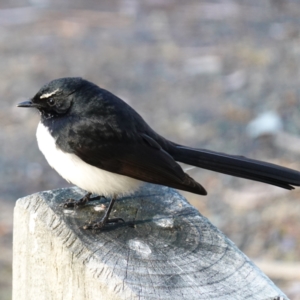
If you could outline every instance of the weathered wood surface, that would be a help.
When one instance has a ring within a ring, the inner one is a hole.
[[[15,208],[14,227],[13,300],[73,299],[173,299],[288,299],[285,295],[227,238],[180,195],[175,190],[148,184],[132,196],[119,199],[116,203],[111,216],[121,217],[127,221],[135,221],[135,228],[122,224],[116,226],[112,225],[102,232],[87,231],[82,229],[86,222],[97,219],[102,213],[96,210],[100,203],[107,204],[108,200],[104,199],[91,204],[85,208],[74,210],[64,209],[59,205],[67,198],[79,198],[85,193],[77,188],[62,189],[38,193],[18,200]]]

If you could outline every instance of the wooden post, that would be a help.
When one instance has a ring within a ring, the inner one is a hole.
[[[13,282],[13,300],[23,300],[62,299],[66,300],[123,299],[234,299],[288,299],[285,295],[225,236],[194,208],[177,192],[168,188],[147,184],[132,196],[118,199],[110,217],[120,217],[127,221],[135,221],[135,226],[124,224],[108,226],[103,232],[84,231],[83,227],[88,221],[97,219],[102,215],[103,203],[107,204],[109,200],[103,199],[80,209],[64,209],[60,204],[70,197],[78,199],[85,193],[76,187],[38,193],[18,200],[15,209],[14,219]]]

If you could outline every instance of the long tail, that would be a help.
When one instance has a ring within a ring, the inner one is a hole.
[[[300,172],[273,164],[251,159],[241,156],[235,156],[211,151],[207,150],[190,148],[173,143],[172,149],[170,153],[176,161],[182,162],[191,165],[218,172],[238,177],[266,183],[290,190],[295,188],[292,186],[300,186]]]

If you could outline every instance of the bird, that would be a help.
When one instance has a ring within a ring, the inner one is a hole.
[[[45,85],[29,100],[19,103],[18,107],[38,109],[40,116],[40,121],[38,125],[36,134],[38,146],[51,167],[55,169],[65,180],[87,191],[87,195],[76,201],[72,199],[65,202],[64,207],[75,207],[83,205],[92,200],[91,195],[95,194],[111,198],[103,217],[85,228],[100,230],[110,223],[117,223],[124,220],[120,218],[109,219],[110,213],[117,198],[131,195],[145,182],[166,186],[200,195],[207,195],[205,188],[186,173],[178,163],[179,162],[206,169],[234,176],[261,182],[291,190],[296,186],[300,186],[300,172],[274,164],[244,157],[184,146],[171,141],[156,133],[136,111],[119,97],[91,82],[80,77],[67,77],[53,80]]]

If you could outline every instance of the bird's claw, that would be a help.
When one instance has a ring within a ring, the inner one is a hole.
[[[90,199],[91,193],[89,193],[85,195],[85,196],[78,200],[77,201],[73,199],[68,199],[62,204],[63,208],[78,208],[84,205],[92,199]]]

